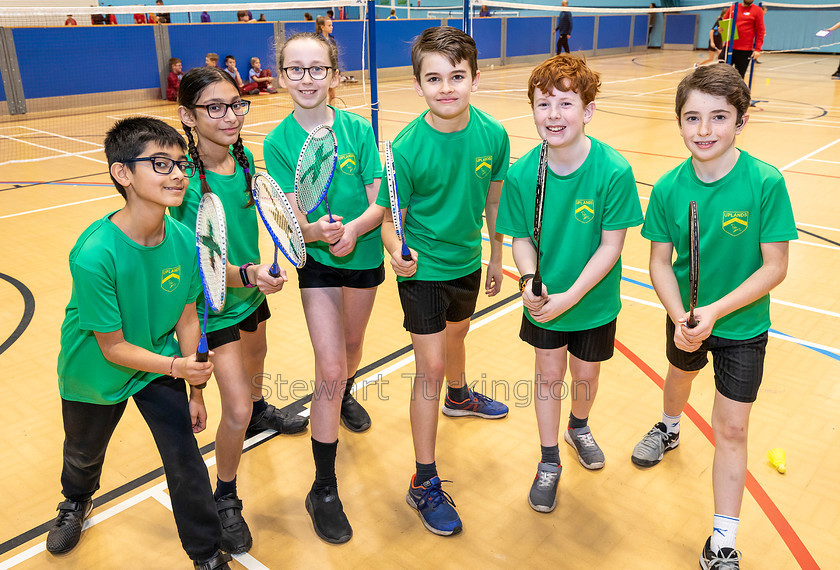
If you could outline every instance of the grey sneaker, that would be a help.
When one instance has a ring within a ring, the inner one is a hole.
[[[710,538],[708,538],[701,553],[699,561],[700,567],[704,570],[740,570],[739,562],[741,558],[741,552],[731,548],[721,548],[717,553],[711,552],[710,542]]]
[[[679,433],[667,433],[667,429],[664,423],[659,422],[650,430],[634,448],[631,459],[634,464],[644,467],[650,467],[659,463],[662,459],[665,452],[675,448],[679,445]]]
[[[566,442],[575,448],[580,462],[584,467],[591,470],[595,470],[603,468],[605,461],[605,457],[602,451],[592,436],[589,425],[582,428],[570,429],[565,430],[564,438]]]
[[[554,510],[557,502],[556,496],[559,480],[562,470],[562,466],[549,463],[539,462],[536,476],[530,490],[528,500],[529,504],[535,511],[548,513]]]

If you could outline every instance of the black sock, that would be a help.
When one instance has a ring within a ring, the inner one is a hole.
[[[347,379],[346,386],[344,394],[344,398],[351,396],[351,391],[353,387],[356,375],[355,373],[354,375],[353,375]]]
[[[582,428],[587,426],[588,422],[588,417],[581,419],[579,419],[570,413],[568,427],[570,429],[577,429]]]
[[[227,495],[236,495],[237,490],[236,485],[236,477],[231,481],[227,482],[222,480],[217,477],[217,485],[216,489],[214,493],[214,499],[217,500]]]
[[[541,445],[541,456],[542,454],[541,462],[546,463],[551,463],[559,465],[561,461],[559,454],[559,444],[554,444],[556,445],[547,447]]]
[[[253,409],[252,416],[256,416],[265,411],[267,407],[267,403],[263,397],[258,400],[253,402]]]
[[[318,491],[328,487],[337,487],[337,481],[335,471],[335,461],[337,452],[338,440],[332,443],[323,443],[311,438],[312,444],[313,456],[316,468],[315,481],[312,487],[313,491]]]
[[[464,385],[458,388],[448,387],[448,396],[451,401],[456,402],[462,402],[469,398],[469,392],[468,388],[465,383]]]
[[[436,476],[437,476],[436,464],[433,462],[429,464],[424,464],[417,462],[416,467],[415,486],[418,486]]]

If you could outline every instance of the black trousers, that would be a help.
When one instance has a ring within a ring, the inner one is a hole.
[[[568,41],[568,35],[562,34],[558,36],[556,47],[556,54],[561,54],[561,48],[565,48],[566,53],[570,53]]]
[[[205,560],[211,557],[220,546],[221,526],[216,510],[209,475],[192,432],[185,381],[162,375],[132,397],[151,431],[162,460],[176,524],[183,548],[192,560]],[[115,428],[126,409],[127,401],[112,405],[102,405],[63,400],[62,407],[65,437],[61,482],[63,495],[69,500],[82,501],[90,499],[99,486],[107,446]]]
[[[750,57],[753,53],[752,50],[736,50],[732,49],[732,59],[731,57],[732,64],[744,79],[750,63]]]

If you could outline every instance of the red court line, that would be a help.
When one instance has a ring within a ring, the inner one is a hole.
[[[808,570],[819,570],[819,566],[787,520],[763,488],[748,469],[746,477],[746,488],[768,518],[786,544],[801,568]],[[646,363],[620,342],[616,338],[615,343],[616,348],[650,378],[660,389],[664,389],[664,380]],[[684,412],[714,447],[714,437],[711,425],[688,403]]]

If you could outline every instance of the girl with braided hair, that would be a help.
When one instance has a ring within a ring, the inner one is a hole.
[[[254,170],[253,154],[243,145],[240,134],[250,103],[242,99],[233,79],[221,69],[203,67],[190,70],[182,79],[177,111],[187,138],[190,160],[196,164],[198,175],[192,178],[181,206],[169,209],[172,216],[194,228],[201,195],[214,192],[223,204],[227,226],[228,262],[239,267],[243,287],[228,287],[225,306],[221,312],[208,316],[207,337],[222,402],[221,418],[216,436],[217,484],[214,495],[223,530],[222,549],[233,554],[245,552],[252,546],[252,537],[242,514],[242,502],[236,493],[236,475],[246,433],[270,428],[282,433],[295,433],[306,429],[308,418],[289,417],[267,403],[262,394],[262,379],[267,348],[265,322],[270,316],[265,294],[280,291],[287,278],[283,269],[276,279],[269,274],[270,264],[259,265],[258,224],[256,211],[250,190],[251,177]],[[203,305],[197,309],[203,315]]]

